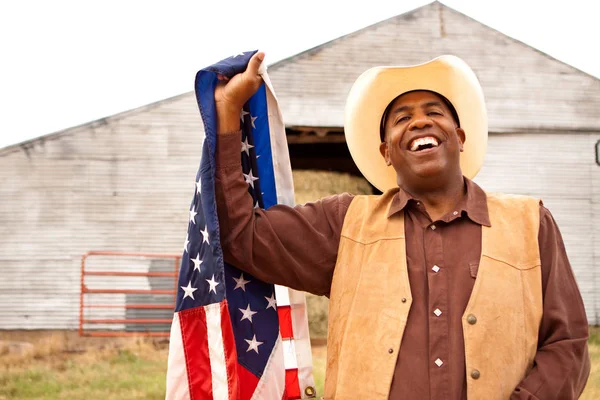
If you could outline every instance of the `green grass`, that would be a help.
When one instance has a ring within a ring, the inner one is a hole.
[[[54,343],[51,347],[37,346],[35,353],[22,356],[13,356],[0,353],[0,400],[27,399],[53,400],[58,399],[110,400],[115,399],[164,399],[166,365],[168,351],[166,343],[158,344],[154,341],[138,339],[98,346],[88,346],[84,352],[74,353],[62,345]],[[591,334],[589,345],[592,362],[592,372],[586,389],[581,399],[591,400],[600,398],[600,328],[591,328]],[[318,397],[322,396],[323,390],[326,351],[324,346],[313,347],[314,374]]]
[[[84,399],[88,400],[127,399],[164,399],[165,385],[164,379],[166,367],[166,350],[153,350],[149,351],[140,347],[136,349],[91,351],[83,355],[75,355],[67,358],[59,354],[51,359],[35,357],[24,364],[5,365],[0,374],[0,399]]]
[[[591,371],[586,388],[581,398],[587,400],[595,400],[600,399],[600,327],[590,327],[590,337],[588,342],[591,361]]]

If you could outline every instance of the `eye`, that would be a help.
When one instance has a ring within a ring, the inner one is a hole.
[[[430,111],[426,114],[429,116],[442,116],[443,114],[437,111]]]
[[[396,125],[400,123],[402,123],[406,122],[410,120],[410,117],[408,116],[405,116],[398,118],[395,122]]]

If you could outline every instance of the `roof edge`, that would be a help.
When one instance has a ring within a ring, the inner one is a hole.
[[[596,80],[600,80],[600,78],[582,70],[566,62],[552,56],[545,52],[484,23],[460,11],[445,4],[441,1],[436,0],[429,3],[397,15],[384,19],[352,32],[345,34],[313,47],[280,60],[268,66],[268,69],[277,69],[297,60],[320,51],[343,39],[350,38],[373,28],[391,21],[398,18],[402,18],[417,12],[423,8],[432,6],[436,4],[473,21],[507,38],[512,41],[531,49],[554,62],[559,63],[568,67],[579,73]],[[179,99],[193,93],[193,91],[189,91],[174,96],[147,104],[115,114],[84,123],[61,130],[41,135],[37,137],[13,144],[0,149],[0,156],[5,156],[9,154],[20,150],[29,148],[37,142],[44,140],[56,140],[62,136],[87,127],[92,127],[106,124],[159,106]]]
[[[509,39],[532,50],[553,61],[564,65],[582,74],[592,78],[596,80],[600,80],[600,77],[598,77],[582,70],[543,51],[516,38],[486,24],[456,9],[445,4],[441,1],[436,0],[435,2],[455,13],[459,14],[497,33],[500,34]]]
[[[56,140],[61,137],[89,127],[95,127],[102,126],[107,124],[160,106],[177,100],[187,95],[192,92],[187,92],[163,99],[137,107],[108,116],[100,118],[77,125],[60,130],[45,134],[0,148],[0,157],[22,150],[26,150],[30,148],[37,142],[48,140]]]
[[[267,67],[270,69],[277,69],[305,56],[314,54],[328,47],[334,43],[347,38],[350,38],[365,31],[372,29],[377,26],[391,21],[397,18],[401,18],[417,12],[423,8],[431,6],[437,3],[442,4],[437,0],[431,2],[413,9],[376,22],[367,26],[335,38],[303,51],[278,61]]]

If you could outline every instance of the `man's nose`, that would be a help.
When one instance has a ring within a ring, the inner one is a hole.
[[[418,115],[420,116],[416,116],[409,126],[409,130],[422,129],[427,128],[432,126],[432,123],[430,119],[425,115]]]

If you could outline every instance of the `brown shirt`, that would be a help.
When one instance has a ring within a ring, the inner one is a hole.
[[[466,194],[455,210],[437,221],[432,221],[421,202],[401,189],[392,203],[390,214],[405,212],[406,257],[413,300],[399,354],[389,399],[467,399],[464,348],[461,318],[470,297],[477,274],[481,252],[481,225],[490,226],[485,192],[470,180],[465,179]],[[329,295],[344,217],[354,196],[347,194],[332,196],[300,207],[274,206],[267,211],[254,208],[241,172],[240,151],[240,132],[219,135],[217,146],[216,198],[225,260],[262,280],[321,295]],[[539,344],[533,368],[515,390],[510,399],[576,399],[583,390],[590,370],[587,346],[588,326],[583,303],[568,260],[559,230],[549,211],[540,205],[539,245],[541,258],[544,312],[539,332]],[[435,362],[438,358],[443,362],[439,367]]]

